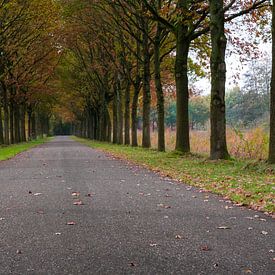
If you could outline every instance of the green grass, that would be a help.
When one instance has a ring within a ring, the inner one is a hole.
[[[44,143],[49,140],[51,139],[49,138],[42,138],[44,139],[39,139],[24,143],[16,144],[8,146],[4,146],[0,147],[0,161],[9,159],[15,156],[20,153],[36,146]]]
[[[275,166],[266,164],[265,162],[245,161],[230,159],[231,160],[212,161],[204,157],[190,154],[186,155],[182,155],[176,152],[160,152],[151,149],[135,148],[129,146],[117,145],[87,140],[73,137],[74,139],[91,147],[105,151],[119,158],[126,159],[135,163],[145,166],[166,176],[168,176],[194,186],[222,195],[226,198],[231,200],[239,204],[248,206],[255,209],[275,214]]]

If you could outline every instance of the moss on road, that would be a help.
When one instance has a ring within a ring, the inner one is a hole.
[[[275,166],[268,165],[264,162],[252,162],[236,160],[214,161],[195,155],[182,155],[175,152],[159,152],[155,150],[144,149],[139,147],[135,148],[129,146],[117,145],[92,141],[73,137],[75,140],[94,148],[99,149],[111,154],[116,157],[128,160],[161,173],[163,175],[168,176],[186,183],[221,195],[241,205],[245,205],[257,210],[265,211],[275,214]]]
[[[13,157],[22,152],[41,144],[45,143],[45,142],[50,140],[50,138],[42,138],[44,139],[39,139],[28,142],[17,144],[12,145],[8,146],[0,147],[0,161],[9,159]]]

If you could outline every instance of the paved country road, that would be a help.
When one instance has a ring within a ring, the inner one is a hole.
[[[128,165],[124,161],[115,160],[104,154],[73,141],[68,137],[57,137],[53,141],[19,155],[10,161],[0,162],[0,274],[252,274],[275,274],[275,254],[274,221],[264,214],[234,206],[219,197],[168,179],[164,179],[145,169]],[[82,201],[85,205],[73,205]]]

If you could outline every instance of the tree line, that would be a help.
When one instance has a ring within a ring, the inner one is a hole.
[[[48,84],[48,81],[54,73],[58,62],[57,37],[57,33],[59,26],[60,17],[57,6],[51,1],[27,0],[20,1],[10,0],[4,0],[0,2],[0,144],[7,145],[37,138],[37,135],[49,134],[51,109],[54,103],[53,96],[53,92]]]
[[[14,130],[14,98],[24,98],[24,104],[34,109],[36,114],[48,112],[48,119],[56,111],[72,123],[73,132],[80,136],[121,144],[137,146],[138,111],[142,117],[142,146],[148,149],[151,145],[151,130],[152,100],[156,102],[156,113],[158,136],[158,151],[165,151],[165,101],[171,94],[171,90],[175,89],[176,115],[176,143],[175,150],[184,153],[190,152],[189,98],[191,93],[190,78],[194,75],[203,75],[209,70],[211,75],[210,117],[211,125],[211,159],[224,159],[229,158],[226,141],[226,117],[225,92],[226,70],[225,56],[228,43],[234,43],[237,49],[246,53],[256,51],[253,41],[244,42],[232,29],[245,25],[256,38],[264,35],[263,27],[270,23],[271,11],[271,3],[267,0],[242,1],[232,0],[201,0],[195,1],[187,0],[144,0],[140,1],[128,0],[108,1],[86,0],[58,1],[58,9],[55,1],[49,1],[45,4],[34,1],[2,1],[13,15],[11,26],[20,33],[15,41],[22,41],[22,45],[14,43],[15,53],[13,58],[1,57],[1,69],[5,69],[1,76],[3,84],[1,89],[2,109],[4,116],[4,136],[11,136],[18,130]],[[273,72],[271,90],[270,150],[269,161],[275,162],[274,119],[274,79]],[[48,15],[37,20],[38,9],[34,14],[36,20],[31,21],[31,11],[34,7],[30,3],[39,7],[50,5],[53,9]],[[18,83],[7,80],[18,76],[13,70],[18,69],[22,63],[21,69],[25,78]],[[58,103],[52,107],[49,98],[41,100],[41,94],[50,94],[51,88],[55,91],[53,97]],[[33,62],[41,53],[47,53],[47,47],[52,50],[46,58],[40,55],[42,62]],[[29,25],[32,39],[24,40]],[[41,81],[31,78],[38,74],[41,78],[41,70],[45,76]],[[9,5],[13,3],[19,7],[17,15]],[[4,56],[8,56],[8,41],[3,50]],[[8,104],[3,87],[8,87]],[[26,64],[30,65],[31,74],[27,74]],[[29,49],[34,49],[34,57],[30,57]],[[29,24],[23,24],[25,15]],[[5,40],[2,33],[0,43]],[[7,123],[8,111],[10,119]],[[9,128],[9,134],[5,132]]]

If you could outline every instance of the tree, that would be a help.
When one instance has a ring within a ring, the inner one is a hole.
[[[210,0],[210,18],[211,40],[212,49],[211,56],[211,112],[210,119],[211,123],[210,156],[211,159],[225,159],[229,157],[229,154],[227,149],[226,136],[225,109],[225,92],[226,70],[225,55],[227,40],[224,31],[224,11],[223,0]]]
[[[272,70],[271,87],[270,108],[270,137],[269,150],[269,154],[268,159],[270,163],[275,163],[275,7],[273,2],[272,11]]]

